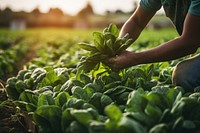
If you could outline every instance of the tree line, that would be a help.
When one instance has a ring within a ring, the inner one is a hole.
[[[122,14],[126,14],[122,11],[121,10],[117,10],[113,13],[114,12],[107,11],[105,16],[99,15],[94,13],[92,5],[89,2],[83,9],[79,11],[76,15],[72,16],[64,13],[61,9],[57,8],[52,8],[46,13],[41,13],[39,9],[37,8],[36,8],[31,12],[26,12],[22,11],[16,12],[13,11],[9,8],[8,7],[3,10],[0,10],[0,27],[9,27],[12,21],[18,20],[22,20],[26,23],[26,27],[47,27],[51,26],[58,27],[74,27],[78,25],[85,25],[88,27],[93,27],[104,26],[108,24],[106,23],[110,23],[107,16],[106,15],[111,14],[117,13],[117,14],[121,13]],[[99,19],[100,17],[99,21],[97,21],[94,19],[98,17]]]

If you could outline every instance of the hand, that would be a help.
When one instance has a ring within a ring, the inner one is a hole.
[[[116,71],[120,71],[119,70],[132,66],[133,64],[134,66],[133,59],[135,55],[135,53],[128,51],[123,51],[121,54],[117,55],[116,56],[109,59],[104,63],[109,66],[112,70]]]

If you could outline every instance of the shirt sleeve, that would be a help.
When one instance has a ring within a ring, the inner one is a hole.
[[[161,5],[161,0],[141,0],[140,3],[140,7],[145,10],[154,11],[158,11],[161,7],[162,3]]]
[[[191,0],[191,4],[189,8],[189,12],[194,15],[200,16],[200,0]]]

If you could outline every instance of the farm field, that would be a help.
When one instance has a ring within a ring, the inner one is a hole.
[[[104,53],[100,46],[104,41],[109,50],[113,50],[117,40],[117,35],[120,30],[113,26],[102,29],[69,29],[47,28],[29,29],[22,31],[12,31],[8,29],[0,29],[0,132],[5,133],[23,133],[27,132],[40,133],[134,133],[196,133],[200,132],[200,91],[199,87],[194,88],[194,92],[188,92],[179,86],[173,86],[171,80],[171,76],[174,66],[184,58],[172,61],[135,66],[119,71],[114,71],[104,64],[103,61],[110,52]],[[178,36],[175,29],[152,30],[146,29],[141,35],[139,39],[130,46],[128,45],[122,48],[127,48],[134,51],[139,51],[154,47]],[[121,44],[128,42],[128,38],[124,38],[119,41],[119,50]],[[93,54],[97,51],[101,51],[101,54]],[[102,53],[106,55],[102,57]]]

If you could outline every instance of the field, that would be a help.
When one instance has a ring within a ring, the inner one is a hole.
[[[102,42],[97,36],[101,36],[104,29],[72,29],[43,28],[39,29],[28,29],[24,31],[11,31],[8,29],[0,29],[0,101],[0,133],[22,133],[26,132],[41,133],[134,133],[196,133],[200,132],[200,116],[199,87],[194,88],[194,92],[187,92],[179,86],[173,86],[171,80],[171,75],[174,67],[181,59],[172,61],[134,66],[130,68],[119,71],[114,71],[107,66],[97,57],[101,57],[101,55],[91,57],[92,54],[80,47],[80,42],[91,44]],[[151,30],[146,29],[141,35],[139,39],[131,45],[128,49],[135,51],[139,51],[154,47],[178,36],[174,29]],[[105,39],[109,38],[111,43],[114,36],[110,35]],[[99,32],[94,37],[92,32]],[[109,34],[113,33],[108,29]]]

